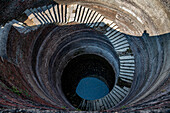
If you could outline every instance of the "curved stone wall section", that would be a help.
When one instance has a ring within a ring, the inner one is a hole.
[[[119,77],[120,81],[126,82],[130,84],[132,83],[134,74],[135,66],[134,58],[132,52],[130,51],[130,47],[126,38],[123,34],[119,32],[118,26],[112,21],[107,19],[103,16],[97,12],[88,8],[76,4],[70,5],[64,5],[58,4],[54,6],[51,5],[40,8],[43,9],[43,14],[42,12],[40,17],[40,12],[34,11],[32,9],[28,10],[25,11],[29,19],[33,20],[33,21],[36,25],[45,24],[45,20],[44,22],[42,18],[43,17],[50,22],[48,23],[55,23],[53,22],[61,23],[74,22],[83,23],[90,27],[91,27],[105,34],[110,40],[119,56],[120,60],[120,73]],[[87,105],[86,110],[90,109],[92,110],[107,109],[111,108],[116,105],[125,97],[128,92],[130,87],[129,86],[127,87],[122,85],[120,88],[120,86],[116,86],[110,94],[112,95],[107,98],[105,97],[103,101],[98,101],[94,102],[88,101],[89,102],[83,104],[83,107]],[[107,104],[109,103],[110,98],[112,100],[112,104]],[[116,101],[115,98],[120,98]],[[49,21],[53,19],[56,21]],[[45,17],[46,14],[46,19]]]
[[[112,107],[117,105],[128,93],[130,86],[123,85],[119,86],[119,82],[126,82],[129,84],[131,84],[133,80],[134,66],[134,58],[132,52],[128,50],[130,50],[129,45],[124,35],[118,31],[118,26],[112,21],[107,19],[103,16],[97,12],[95,11],[77,4],[68,6],[66,5],[57,4],[56,6],[51,5],[38,8],[30,9],[25,11],[29,19],[33,21],[35,25],[38,25],[37,28],[40,25],[50,23],[61,23],[74,22],[83,23],[88,26],[93,28],[103,33],[110,41],[113,45],[119,57],[120,61],[120,67],[114,66],[117,70],[120,68],[120,71],[117,71],[118,75],[117,81],[116,83],[117,85],[113,87],[113,90],[107,96],[102,99],[101,99],[94,101],[86,101],[88,102],[82,104],[80,107],[86,110],[96,110],[107,109],[112,108]],[[34,63],[40,60],[39,57],[36,61],[36,59],[32,59],[32,70],[35,76],[33,78],[31,77],[33,81],[35,81],[33,88],[35,88],[35,84],[37,84],[37,88],[40,90],[39,95],[43,95],[45,96],[40,96],[53,103],[58,103],[58,102],[54,95],[56,95],[48,85],[46,80],[48,80],[47,76],[42,78],[47,78],[42,80],[40,72],[38,72],[38,68],[42,69]],[[11,44],[9,43],[10,41],[8,41],[8,51],[9,59],[11,59],[11,62],[18,64],[18,55],[16,48],[13,48],[14,52],[11,52],[12,43],[18,43],[16,42],[10,38],[8,39],[11,40]],[[44,39],[42,37],[46,36],[44,33],[41,38],[34,42],[35,50],[33,51],[32,58],[38,57],[35,55],[39,55],[38,51],[40,51],[38,49]],[[21,23],[17,21],[14,21],[11,25],[15,26],[16,29],[22,33],[28,31],[25,26],[24,28]],[[20,31],[21,28],[25,29],[27,30]],[[27,54],[23,53],[21,54],[25,55]],[[43,56],[45,57],[43,58],[49,58],[47,57]],[[48,91],[48,93],[46,89],[50,90]],[[39,38],[38,34],[37,35]],[[125,74],[128,73],[130,74]]]
[[[170,25],[170,19],[169,15],[170,11],[166,9],[169,9],[169,1],[167,0],[159,0],[151,1],[143,0],[145,1],[135,0],[131,1],[119,0],[65,0],[59,1],[61,0],[54,0],[57,2],[63,4],[71,4],[76,3],[85,6],[89,7],[97,11],[101,14],[115,22],[120,28],[120,31],[126,34],[137,36],[141,36],[144,30],[147,30],[148,32],[151,36],[163,34],[168,33],[170,32],[170,30],[168,26]]]
[[[110,7],[114,3],[111,1],[101,2],[95,6],[90,6],[91,1],[71,4],[53,4],[36,8],[28,9],[24,12],[27,16],[27,19],[24,24],[16,20],[12,20],[0,29],[0,47],[1,69],[4,71],[0,71],[1,83],[3,87],[1,87],[3,101],[7,102],[1,105],[2,106],[8,108],[19,106],[21,108],[30,108],[59,109],[76,110],[97,111],[106,110],[111,111],[116,108],[130,104],[134,104],[140,101],[152,93],[155,89],[159,87],[162,82],[169,77],[169,51],[169,34],[166,35],[167,39],[162,36],[158,36],[150,37],[146,32],[140,37],[132,36],[125,34],[119,31],[127,32],[131,34],[139,35],[146,28],[151,35],[161,33],[163,32],[156,27],[161,23],[155,24],[156,20],[149,19],[150,16],[141,9],[135,10],[137,6],[132,7],[133,11],[129,10],[126,6],[131,6],[129,2],[125,7],[125,2],[116,0],[114,4],[118,4],[119,4],[119,9],[116,5],[114,10]],[[62,72],[70,60],[80,55],[84,55],[85,54],[93,54],[101,56],[110,63],[115,73],[115,84],[111,86],[110,92],[102,98],[95,100],[87,100],[83,99],[78,96],[72,100],[67,97],[65,92],[62,87]],[[14,84],[11,82],[18,83],[16,82],[12,81],[19,76],[11,77],[11,73],[18,73],[23,85]],[[130,19],[124,15],[130,13],[132,21],[126,24],[132,23],[131,25],[132,29],[127,25],[123,25],[122,20]],[[121,12],[115,15],[121,20],[113,19],[113,16],[109,17],[106,15],[111,15],[110,10],[112,13],[116,10]],[[16,95],[22,95],[23,99],[19,98],[12,100],[12,93]],[[162,27],[164,32],[168,32],[168,27]],[[162,19],[168,23],[169,23],[166,16]],[[6,69],[8,62],[11,66],[10,69]],[[24,93],[24,88],[28,90],[29,94]],[[103,9],[109,13],[105,14],[101,9]],[[140,13],[145,15],[139,19]],[[7,78],[9,77],[11,81],[8,84]],[[157,18],[157,13],[152,16]],[[140,1],[135,1],[136,4],[140,3]],[[6,98],[3,94],[10,96]],[[30,101],[25,101],[27,97]],[[146,22],[142,21],[146,19]],[[110,4],[105,4],[109,2]],[[125,18],[122,17],[123,14]],[[129,30],[124,31],[129,28]]]

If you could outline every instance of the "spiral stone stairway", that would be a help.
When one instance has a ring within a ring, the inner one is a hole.
[[[5,112],[63,112],[86,111],[104,111],[113,112],[117,111],[122,112],[141,111],[148,112],[152,111],[159,112],[168,112],[169,108],[170,100],[169,92],[170,93],[169,81],[170,69],[170,55],[169,51],[170,45],[170,33],[158,34],[163,32],[156,29],[156,27],[152,29],[149,24],[146,28],[150,26],[151,37],[145,30],[143,34],[139,33],[146,27],[138,27],[143,26],[144,22],[132,12],[124,7],[120,6],[120,8],[131,13],[135,17],[137,18],[138,22],[133,24],[137,28],[136,31],[130,30],[123,29],[122,23],[113,19],[110,12],[110,8],[104,3],[97,3],[88,1],[80,2],[82,0],[73,2],[65,0],[63,2],[55,0],[57,1],[47,5],[29,8],[22,12],[19,19],[13,19],[2,25],[0,29],[0,97],[0,109]],[[75,90],[80,80],[93,75],[108,84],[109,93],[100,99],[92,100],[86,100],[77,95]],[[166,32],[170,30],[169,28],[165,27]],[[111,17],[107,16],[106,12],[108,12]],[[97,7],[93,7],[95,3]]]

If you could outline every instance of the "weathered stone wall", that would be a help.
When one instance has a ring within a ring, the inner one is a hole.
[[[132,86],[130,91],[126,98],[116,107],[107,111],[117,111],[124,112],[137,111],[149,109],[160,109],[163,111],[170,108],[170,84],[169,80],[170,74],[170,26],[170,2],[167,0],[156,0],[152,1],[144,0],[76,0],[54,0],[59,3],[66,4],[77,3],[84,6],[92,8],[111,20],[113,20],[119,27],[121,32],[125,33],[128,38],[128,42],[135,57],[135,74]],[[55,24],[51,25],[42,26],[36,30],[25,34],[19,33],[16,29],[12,27],[9,33],[7,43],[7,59],[0,58],[0,108],[13,109],[11,108],[28,109],[62,109],[73,110],[69,102],[65,101],[61,92],[57,93],[51,89],[47,74],[49,69],[43,67],[47,58],[42,55],[48,56],[52,50],[50,49],[51,45],[47,43],[48,47],[44,49],[45,51],[40,54],[38,53],[41,45],[49,34],[56,26]],[[52,0],[48,1],[48,0],[27,0],[9,1],[2,2],[0,13],[0,25],[3,25],[11,19],[16,18],[24,22],[27,19],[21,14],[25,9],[42,6],[52,3],[55,4]],[[64,33],[68,29],[64,29],[60,34],[58,31],[58,37],[62,37]],[[39,64],[40,69],[38,70],[36,64],[37,60],[42,60]],[[71,28],[70,31],[74,31],[76,29]],[[37,81],[40,77],[43,81]],[[148,34],[142,31],[147,30]],[[36,71],[40,71],[42,76],[38,76],[41,74]]]
[[[77,3],[81,4],[85,6],[88,6],[97,10],[106,16],[110,18],[116,22],[120,27],[122,32],[126,33],[127,34],[136,35],[140,36],[144,30],[147,30],[150,35],[156,35],[168,33],[170,32],[169,25],[170,27],[170,13],[169,8],[170,4],[168,0],[159,0],[149,1],[147,0],[143,1],[139,0],[135,0],[131,1],[131,0],[126,1],[122,0],[71,0],[54,0],[59,3],[64,3],[68,4],[73,3]],[[52,3],[54,2],[51,0],[50,1],[46,0],[33,0],[23,1],[18,0],[20,1],[3,1],[3,3],[0,12],[2,16],[0,18],[0,23],[5,23],[10,20],[14,18],[18,18],[18,16],[22,14],[23,11],[29,8],[33,7],[37,7]]]
[[[161,1],[154,0],[154,1],[143,0],[145,1],[137,0],[112,0],[66,0],[59,1],[61,0],[54,0],[60,3],[78,3],[84,5],[86,5],[92,8],[94,8],[101,11],[102,13],[103,14],[109,17],[113,20],[121,27],[121,31],[127,34],[136,35],[141,36],[143,31],[146,30],[147,30],[150,35],[156,35],[168,33],[170,32],[170,27],[169,29],[170,24],[170,20],[168,6],[170,6],[169,2],[163,1],[159,0]],[[108,12],[108,9],[112,10]],[[104,7],[104,11],[103,9]]]

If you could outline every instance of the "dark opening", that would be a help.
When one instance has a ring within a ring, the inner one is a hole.
[[[69,61],[62,74],[61,81],[62,89],[67,99],[71,102],[73,106],[78,107],[78,106],[82,100],[82,99],[89,100],[87,99],[91,100],[92,98],[89,98],[91,97],[83,98],[76,93],[76,89],[79,83],[84,78],[89,77],[93,77],[101,81],[99,82],[101,83],[105,82],[104,83],[107,87],[109,91],[107,93],[112,90],[113,87],[115,82],[115,75],[114,71],[112,67],[108,62],[108,61],[100,56],[92,54],[85,54],[76,57]],[[94,99],[97,99],[103,97],[101,96],[106,96],[103,94],[104,95],[97,94],[99,95],[95,98],[93,98]]]

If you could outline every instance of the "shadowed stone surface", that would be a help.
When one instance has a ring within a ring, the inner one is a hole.
[[[84,111],[133,112],[169,112],[170,104],[170,84],[169,80],[170,72],[170,34],[169,0],[144,1],[136,0],[131,1],[117,0],[54,0],[59,3],[52,1],[32,0],[4,1],[2,0],[0,14],[0,75],[0,109],[3,111],[7,110],[14,112],[28,111],[33,112],[70,112],[84,110]],[[76,94],[76,88],[80,80],[84,78],[83,74],[87,71],[87,76],[96,75],[96,73],[88,75],[90,71],[98,72],[98,79],[103,80],[108,87],[110,92],[104,97],[94,100],[87,100],[80,97]],[[67,77],[63,75],[64,71],[69,63],[75,58],[85,54],[95,54],[105,59],[111,67],[104,68],[106,63],[100,64],[100,60],[93,63],[94,59],[83,59],[81,63],[75,60],[75,65],[70,65],[66,72]],[[24,12],[27,8],[30,14]],[[60,21],[50,21],[51,18]],[[9,21],[15,18],[18,21]],[[87,67],[83,68],[85,62]],[[41,8],[44,12],[40,12]],[[100,65],[93,65],[99,63]]]

